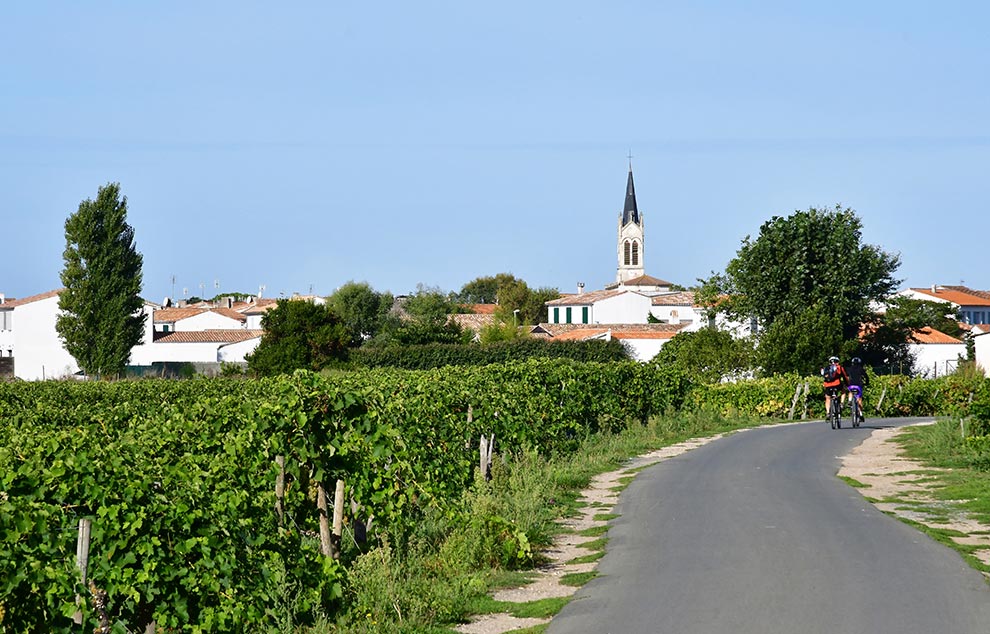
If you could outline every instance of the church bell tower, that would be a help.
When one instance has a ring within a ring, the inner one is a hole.
[[[620,284],[628,280],[645,275],[644,258],[644,226],[642,214],[638,210],[635,193],[632,169],[630,160],[624,207],[618,219],[618,231],[617,252],[618,262],[616,282]]]

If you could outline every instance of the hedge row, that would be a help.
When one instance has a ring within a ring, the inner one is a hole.
[[[525,338],[516,340],[483,345],[473,344],[434,344],[354,349],[350,354],[350,361],[354,366],[368,368],[390,367],[411,370],[424,370],[448,366],[481,366],[533,359],[567,359],[580,362],[615,362],[629,360],[628,353],[619,340],[605,341],[550,341],[534,338]]]

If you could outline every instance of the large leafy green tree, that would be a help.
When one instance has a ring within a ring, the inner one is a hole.
[[[370,343],[377,346],[406,345],[420,345],[432,343],[466,343],[471,340],[472,334],[450,319],[450,315],[457,312],[457,302],[439,289],[419,284],[415,293],[400,299],[398,310],[386,317],[379,335]]]
[[[282,301],[262,317],[262,326],[265,332],[258,347],[247,358],[249,371],[261,376],[289,373],[297,369],[319,370],[346,356],[351,333],[340,318],[326,305],[319,305],[305,300],[297,299]]]
[[[734,338],[730,333],[712,328],[703,328],[694,332],[679,333],[665,344],[651,362],[660,365],[671,365],[682,369],[687,375],[696,380],[711,383],[738,376],[748,371],[752,366],[753,348],[751,340]]]
[[[871,314],[871,303],[881,301],[893,292],[899,282],[893,276],[900,264],[899,256],[885,252],[879,246],[862,243],[862,221],[852,209],[837,206],[833,209],[798,211],[787,217],[775,216],[761,226],[759,235],[753,240],[748,235],[724,275],[715,275],[708,282],[703,296],[717,300],[718,308],[743,319],[755,316],[766,333],[761,337],[759,358],[770,364],[763,367],[767,373],[798,370],[808,365],[820,365],[828,355],[840,353],[836,346],[848,347],[848,342],[857,340],[861,325]],[[763,349],[775,345],[779,350]]]
[[[489,304],[498,302],[499,290],[505,285],[522,281],[509,273],[500,273],[493,276],[483,276],[464,284],[460,292],[455,295],[454,299],[459,302],[469,304]]]
[[[392,293],[380,293],[373,290],[368,283],[351,281],[338,288],[328,299],[329,306],[341,319],[350,332],[351,339],[350,345],[356,347],[376,336],[383,326],[394,301]]]
[[[60,313],[56,322],[56,329],[66,348],[87,375],[101,377],[120,376],[129,360],[131,349],[141,341],[145,316],[141,311],[143,302],[139,295],[142,284],[142,256],[136,249],[133,228],[127,223],[127,199],[121,196],[119,183],[111,183],[99,188],[96,199],[85,199],[65,223],[64,267],[60,275],[64,288],[59,298]]]

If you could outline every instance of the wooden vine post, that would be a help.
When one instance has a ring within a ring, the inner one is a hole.
[[[317,483],[317,505],[319,516],[319,531],[321,547],[321,551],[324,556],[332,556],[333,552],[332,547],[330,528],[330,521],[328,516],[327,503],[327,495],[322,482]]]
[[[486,481],[491,481],[491,472],[492,456],[494,444],[494,433],[487,439],[483,433],[480,439],[479,453],[480,455],[479,465],[480,471]]]
[[[284,505],[285,483],[285,457],[282,455],[276,455],[275,461],[279,469],[278,473],[276,477],[275,490],[276,501],[275,502],[275,509],[277,516],[278,524],[281,528],[284,522]]]
[[[87,572],[91,530],[91,520],[84,518],[79,520],[78,526],[76,564],[81,574],[81,582],[84,587],[87,585]],[[81,625],[83,621],[82,611],[78,610],[73,614],[73,622],[78,625]],[[77,606],[81,601],[81,597],[76,594],[76,600]]]
[[[333,517],[333,526],[331,538],[331,545],[332,555],[335,559],[339,559],[340,555],[342,536],[343,513],[344,509],[345,483],[341,478],[336,481]]]
[[[802,387],[800,383],[796,387],[794,395],[792,399],[792,403],[788,415],[788,420],[794,420],[795,411],[798,401],[800,397]]]

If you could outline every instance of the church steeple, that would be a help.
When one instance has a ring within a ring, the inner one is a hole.
[[[624,225],[631,222],[639,224],[640,220],[636,199],[631,163],[630,161],[627,183],[625,201],[623,213],[622,224]]]
[[[624,208],[618,219],[618,231],[617,252],[618,262],[616,282],[620,283],[645,275],[644,258],[644,252],[645,236],[643,215],[639,212],[636,198],[630,157]]]

